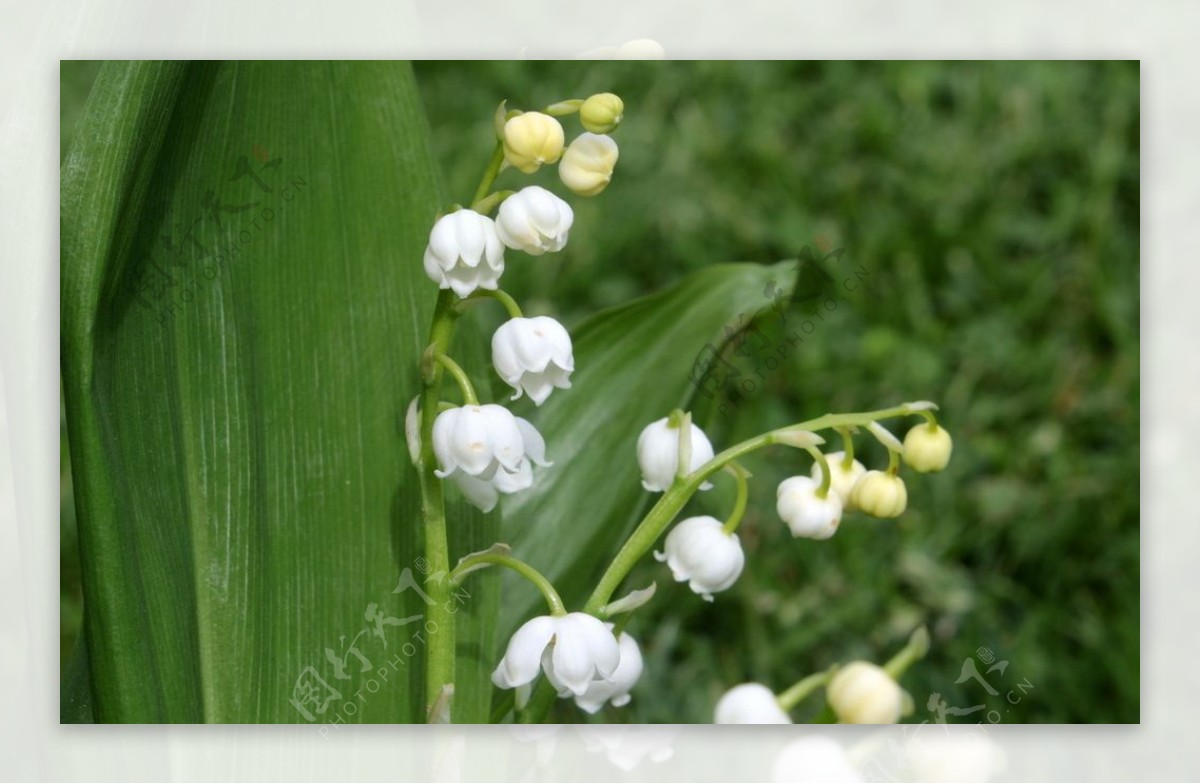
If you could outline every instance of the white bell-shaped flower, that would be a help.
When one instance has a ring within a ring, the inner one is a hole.
[[[503,244],[510,248],[523,251],[531,255],[540,255],[561,250],[567,242],[574,215],[572,209],[565,201],[546,189],[538,186],[529,186],[510,196],[501,203],[496,220],[497,233]]]
[[[827,686],[828,702],[841,723],[864,724],[892,724],[898,722],[903,712],[904,694],[897,682],[880,666],[864,661],[854,661],[840,668],[835,672]]]
[[[589,714],[595,714],[609,701],[615,707],[620,707],[629,703],[631,699],[630,692],[640,678],[643,671],[643,659],[639,646],[632,636],[622,631],[618,640],[620,659],[618,666],[612,673],[609,679],[598,679],[591,682],[584,694],[575,696],[575,701],[578,706]],[[614,625],[608,622],[607,626],[611,631]]]
[[[551,684],[562,694],[585,695],[594,680],[611,681],[620,663],[621,651],[617,640],[604,622],[586,613],[575,612],[560,616],[539,616],[523,624],[514,634],[501,661],[491,677],[498,688],[517,688],[532,683],[540,672],[544,672]]]
[[[724,531],[722,522],[710,516],[699,516],[685,519],[676,525],[666,537],[663,552],[655,552],[654,557],[660,562],[665,561],[677,582],[687,581],[691,589],[707,601],[713,601],[712,594],[726,589],[733,585],[743,570],[745,559],[738,535]]]
[[[673,482],[679,467],[680,430],[670,425],[669,418],[662,418],[645,427],[639,436],[637,447],[637,455],[643,478],[642,483],[645,489],[655,493],[665,491]],[[687,473],[696,470],[714,457],[713,447],[707,437],[698,426],[690,424],[690,459]],[[706,482],[700,486],[702,490],[710,489],[712,485]]]
[[[475,211],[463,209],[444,216],[434,224],[424,256],[424,267],[427,275],[443,289],[451,289],[460,297],[466,297],[478,288],[493,290],[498,289],[498,281],[504,270],[504,246],[499,237],[492,219]]]
[[[499,493],[515,493],[532,485],[532,464],[547,466],[544,439],[532,424],[496,404],[460,406],[440,413],[434,423],[433,446],[440,467],[435,472],[436,476],[454,481],[473,505],[488,513],[495,507]]]
[[[717,703],[714,714],[714,724],[793,724],[792,720],[779,704],[774,693],[766,686],[756,683],[746,683],[734,687],[726,692]]]
[[[515,390],[514,400],[526,393],[535,404],[540,406],[555,388],[566,389],[571,387],[569,378],[574,369],[572,342],[568,332],[558,321],[546,316],[529,318],[513,318],[501,325],[494,334],[492,340],[492,359],[496,371],[505,382]]]
[[[828,539],[835,534],[840,523],[843,509],[841,497],[831,489],[825,498],[819,497],[820,482],[808,476],[796,476],[784,480],[779,486],[777,492],[777,512],[789,527],[794,537],[802,537],[816,539]]]
[[[564,153],[558,168],[561,180],[572,191],[583,196],[595,196],[604,190],[611,180],[619,155],[619,150],[615,141],[608,135],[585,132],[572,141]]]
[[[832,489],[841,499],[844,512],[853,512],[856,508],[852,502],[852,491],[855,484],[866,472],[865,466],[856,459],[852,459],[851,464],[848,468],[844,465],[845,455],[844,450],[827,454],[826,458],[830,468]],[[820,463],[814,463],[811,472],[811,477],[819,483],[822,478]]]

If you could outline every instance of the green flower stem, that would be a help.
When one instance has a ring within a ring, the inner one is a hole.
[[[810,675],[802,679],[777,696],[776,701],[785,712],[789,711],[817,689],[827,684],[832,676],[834,669]]]
[[[474,206],[487,198],[492,186],[500,171],[505,160],[503,145],[503,141],[497,141],[491,158],[471,201]]]
[[[825,455],[818,449],[814,447],[807,449],[820,466],[822,475],[822,480],[816,494],[819,498],[823,499],[827,498],[831,485],[831,475],[829,463]]]
[[[478,399],[469,378],[463,369],[453,360],[448,356],[440,351],[435,351],[433,355],[434,361],[444,367],[452,376],[460,388],[466,405],[478,405]]]
[[[514,557],[497,553],[483,553],[463,559],[449,575],[450,583],[457,588],[471,570],[481,564],[492,564],[510,569],[529,580],[543,594],[552,615],[559,616],[566,614],[565,605],[550,581],[530,565]]]
[[[433,427],[438,413],[443,364],[430,360],[422,363],[421,443],[419,469],[425,556],[434,574],[449,574],[450,566],[442,482],[435,474],[437,464],[433,449]],[[425,585],[431,601],[427,610],[426,683],[426,714],[442,699],[443,687],[454,683],[455,657],[455,612],[449,580],[434,580]],[[454,326],[453,303],[456,295],[444,289],[439,294],[431,327],[429,357],[436,356],[449,348]]]
[[[889,464],[886,472],[891,476],[896,476],[900,469],[901,452],[895,450],[889,449]]]
[[[733,462],[728,465],[726,470],[734,476],[737,483],[737,493],[734,507],[723,526],[724,533],[731,534],[735,532],[743,517],[747,507],[748,499],[748,482],[749,472],[737,463]]]
[[[894,679],[898,680],[911,664],[925,656],[930,646],[930,638],[927,628],[923,626],[915,630],[903,649],[890,659],[882,668]]]
[[[678,477],[648,512],[629,537],[608,567],[584,607],[584,611],[596,615],[610,600],[612,595],[639,560],[645,556],[691,497],[708,478],[731,462],[763,447],[786,442],[786,436],[789,431],[817,431],[841,427],[865,426],[873,421],[917,413],[906,405],[860,413],[830,414],[756,436],[725,450],[686,477]]]
[[[504,190],[490,193],[485,197],[472,204],[471,209],[484,215],[487,215],[509,197],[513,195],[516,191],[508,190]]]
[[[493,290],[478,289],[465,299],[461,300],[456,307],[460,312],[471,305],[489,299],[496,300],[502,304],[511,318],[523,318],[523,313],[519,305],[513,297],[501,289]]]
[[[849,429],[844,427],[839,427],[835,429],[842,436],[844,454],[842,462],[843,469],[849,471],[852,467],[855,455],[853,438]]]

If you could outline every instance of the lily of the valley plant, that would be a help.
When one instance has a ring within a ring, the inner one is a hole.
[[[547,613],[527,619],[513,635],[491,678],[497,688],[514,690],[517,720],[542,721],[556,698],[570,699],[588,713],[628,703],[645,666],[630,619],[637,608],[653,598],[653,590],[635,591],[613,600],[634,565],[651,554],[701,599],[710,602],[733,585],[752,561],[736,533],[747,506],[749,474],[737,461],[755,450],[775,446],[797,450],[812,460],[811,469],[784,480],[777,489],[777,514],[795,537],[814,540],[813,547],[836,535],[845,513],[856,510],[880,518],[898,518],[908,505],[901,463],[920,473],[943,469],[951,455],[951,437],[937,422],[933,403],[914,402],[862,413],[830,414],[764,433],[718,452],[687,412],[676,410],[645,426],[637,439],[636,454],[645,490],[660,497],[618,550],[583,607],[567,608],[552,583],[503,544],[450,561],[444,500],[447,482],[484,512],[492,512],[501,496],[530,488],[544,471],[564,470],[553,465],[554,444],[546,444],[534,423],[514,415],[500,403],[482,401],[453,355],[454,323],[464,308],[488,298],[501,303],[510,318],[491,337],[492,366],[516,399],[525,396],[539,407],[552,395],[588,393],[570,389],[574,362],[571,337],[560,322],[545,316],[527,318],[514,298],[500,287],[508,252],[538,257],[564,250],[575,216],[569,203],[548,189],[532,185],[518,190],[492,190],[499,173],[508,167],[526,175],[555,164],[564,187],[578,196],[595,197],[608,186],[620,155],[612,134],[623,119],[621,98],[608,93],[557,102],[539,111],[497,110],[495,150],[469,206],[456,206],[433,224],[423,262],[429,278],[441,289],[421,367],[423,391],[409,408],[407,431],[411,456],[420,474],[427,560],[433,573],[450,576],[427,584],[432,600],[426,666],[426,709],[430,721],[453,721],[455,622],[449,593],[482,566],[505,566],[528,580],[546,599]],[[922,628],[894,658],[882,666],[859,660],[809,675],[780,692],[758,682],[733,686],[713,707],[716,723],[790,723],[789,710],[822,687],[834,719],[849,723],[893,723],[911,708],[897,678],[929,645]],[[707,515],[674,521],[694,493],[708,490],[719,473],[729,474],[738,489],[734,507],[723,521]],[[870,470],[855,458],[853,435],[864,429],[887,448],[888,465]],[[921,419],[901,441],[878,422],[911,415]],[[560,118],[578,115],[584,130],[569,142]],[[840,436],[840,451],[822,452],[827,430]],[[445,399],[446,376],[458,387],[458,403]]]

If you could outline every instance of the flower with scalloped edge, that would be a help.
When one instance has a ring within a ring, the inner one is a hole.
[[[714,724],[793,724],[792,720],[779,704],[775,694],[766,686],[756,683],[745,683],[731,688],[719,699],[714,712]]]
[[[725,531],[722,522],[710,516],[697,516],[680,521],[666,537],[663,551],[653,553],[656,560],[666,562],[677,582],[687,581],[690,589],[707,601],[713,601],[713,594],[727,589],[734,584],[744,568],[745,557],[737,534]]]
[[[843,505],[840,496],[830,488],[825,498],[820,497],[820,482],[808,476],[794,476],[783,481],[777,488],[777,513],[786,522],[794,536],[821,540],[830,538],[836,533],[842,517]]]
[[[532,486],[532,464],[551,466],[545,459],[545,441],[533,425],[498,404],[458,406],[441,412],[433,424],[433,448],[440,467],[434,471],[438,477],[453,480],[471,503],[487,513],[495,507],[499,493],[514,493]]]
[[[535,256],[559,251],[566,245],[574,216],[572,208],[561,198],[541,186],[528,186],[505,199],[500,205],[496,220],[497,233],[504,245],[515,250],[520,250]]]
[[[583,695],[575,695],[575,703],[588,714],[596,714],[606,703],[610,703],[615,707],[621,707],[629,703],[631,699],[630,692],[642,675],[644,664],[640,648],[634,638],[626,632],[622,631],[618,639],[620,658],[619,664],[608,679],[601,678],[592,681]],[[614,629],[614,623],[605,624],[610,630]]]
[[[569,378],[574,369],[572,341],[566,329],[555,319],[544,316],[529,318],[512,318],[497,329],[492,338],[492,360],[497,373],[515,392],[512,399],[519,399],[524,391],[538,407],[548,398],[554,388],[567,389],[571,386]]]
[[[472,210],[462,209],[444,216],[437,221],[431,231],[423,262],[426,273],[442,289],[452,289],[457,296],[465,298],[478,288],[493,290],[498,289],[498,281],[504,270],[504,246],[499,237],[493,219]]]
[[[503,658],[492,675],[493,683],[500,688],[516,688],[532,683],[542,671],[560,695],[584,696],[595,680],[611,681],[620,663],[621,653],[618,641],[604,622],[586,613],[576,612],[563,615],[538,616],[526,622],[512,635]]]

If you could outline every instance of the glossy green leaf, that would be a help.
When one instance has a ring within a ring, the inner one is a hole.
[[[774,302],[766,296],[773,281],[780,291],[790,291],[796,284],[796,261],[767,266],[746,263],[715,265],[690,276],[668,290],[601,313],[584,322],[573,334],[576,367],[570,391],[554,393],[540,409],[527,414],[544,435],[552,467],[541,472],[532,490],[505,498],[505,522],[514,553],[537,567],[553,581],[570,607],[578,608],[653,497],[641,487],[635,444],[643,427],[678,407],[688,407],[697,393],[696,364],[702,353],[723,346],[730,330],[737,330]],[[501,631],[510,632],[521,620],[541,611],[537,594],[525,586],[509,585]]]
[[[109,63],[103,68],[62,173],[62,366],[79,517],[87,648],[71,683],[90,683],[90,707],[96,721],[175,722],[392,722],[421,720],[422,598],[400,576],[421,577],[418,494],[403,435],[403,412],[418,389],[417,367],[436,293],[419,264],[429,227],[444,200],[428,147],[428,131],[407,63]],[[496,593],[487,574],[474,578],[462,606],[455,720],[487,720]],[[496,521],[456,504],[452,552],[471,553],[496,541]],[[465,339],[467,367],[481,367],[480,340]]]

